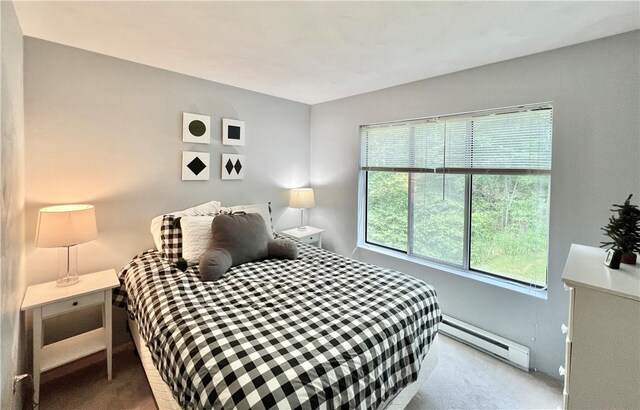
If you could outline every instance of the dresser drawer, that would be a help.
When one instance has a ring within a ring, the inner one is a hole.
[[[572,334],[573,336],[573,319],[574,315],[575,293],[575,289],[573,288],[569,288],[569,308],[568,327],[567,338],[568,342],[573,340]]]
[[[105,292],[97,292],[90,294],[79,296],[43,306],[42,309],[42,317],[46,318],[94,305],[104,303]]]
[[[564,393],[569,394],[570,392],[570,384],[571,364],[572,342],[567,338],[565,345],[565,361],[564,368],[565,366],[564,383]]]

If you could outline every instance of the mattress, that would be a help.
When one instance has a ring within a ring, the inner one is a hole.
[[[121,287],[114,294],[114,304],[127,308],[131,320],[135,320],[140,335],[160,376],[181,408],[360,408],[364,409],[381,408],[406,386],[416,381],[422,364],[436,335],[441,316],[435,290],[423,282],[401,273],[358,262],[309,245],[299,244],[300,256],[295,260],[269,260],[245,264],[231,269],[219,282],[201,282],[195,266],[182,272],[156,251],[148,251],[134,258],[120,273]]]

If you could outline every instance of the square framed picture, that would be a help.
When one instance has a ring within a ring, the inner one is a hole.
[[[210,144],[210,117],[208,116],[183,112],[183,142],[195,143]]]
[[[223,118],[222,121],[222,145],[245,146],[245,122],[243,121]]]
[[[234,154],[222,154],[222,160],[221,179],[226,180],[233,180],[244,179],[245,166],[244,159],[244,155]]]
[[[191,181],[196,180],[209,180],[210,174],[210,154],[203,152],[183,151],[182,160],[182,180],[187,180]]]

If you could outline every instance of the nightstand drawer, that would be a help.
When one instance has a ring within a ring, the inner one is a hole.
[[[304,237],[297,239],[301,242],[306,243],[313,243],[318,241],[319,240],[319,236],[317,235],[312,235]]]
[[[46,318],[90,306],[104,303],[104,292],[97,292],[64,300],[46,305],[42,306],[42,317]]]

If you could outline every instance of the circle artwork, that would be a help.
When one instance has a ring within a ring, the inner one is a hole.
[[[188,129],[189,127],[189,132],[194,136],[199,137],[205,134],[206,130],[206,126],[205,125],[202,121],[198,120],[194,120],[189,123]]]

